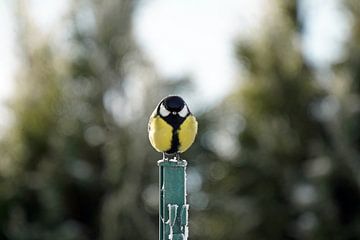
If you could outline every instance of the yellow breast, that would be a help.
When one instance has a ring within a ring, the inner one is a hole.
[[[172,136],[173,136],[172,130],[173,128],[164,120],[159,116],[155,116],[150,120],[149,125],[149,138],[152,145],[158,152],[164,152],[170,149],[171,147]]]
[[[181,153],[187,150],[193,143],[195,139],[196,133],[197,135],[198,124],[195,117],[191,115],[186,118],[186,119],[180,126],[178,133],[180,146],[179,147],[179,152]]]

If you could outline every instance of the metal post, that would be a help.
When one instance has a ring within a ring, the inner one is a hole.
[[[173,159],[167,160],[158,160],[159,172],[159,240],[187,240],[188,234],[188,208],[189,206],[186,202],[186,168],[187,162],[183,160],[178,161]]]

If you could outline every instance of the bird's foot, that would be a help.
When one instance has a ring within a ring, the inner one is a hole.
[[[171,154],[163,153],[163,160],[166,161],[172,161],[174,162],[181,161],[180,155],[179,153],[175,153]]]

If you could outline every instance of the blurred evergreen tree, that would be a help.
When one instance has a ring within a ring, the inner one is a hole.
[[[177,88],[179,83],[160,81],[151,65],[140,52],[132,36],[132,18],[138,2],[133,0],[109,1],[73,1],[66,25],[67,44],[59,44],[37,31],[26,11],[25,1],[19,1],[18,19],[20,50],[23,55],[18,77],[17,94],[11,102],[15,121],[7,136],[0,143],[0,239],[60,239],[64,240],[93,239],[157,239],[157,183],[156,154],[148,143],[146,129],[148,117],[161,97]],[[244,83],[220,105],[199,117],[200,134],[197,142],[189,151],[188,186],[190,206],[190,238],[195,239],[340,239],[345,240],[358,239],[360,214],[359,145],[359,110],[360,8],[357,0],[345,0],[352,20],[352,35],[346,47],[348,54],[344,61],[333,66],[329,85],[324,86],[316,79],[323,77],[305,61],[300,45],[303,24],[298,17],[298,1],[275,0],[268,5],[268,14],[259,33],[250,41],[240,41],[237,47],[237,55],[241,66],[245,66]]]
[[[53,38],[47,37],[38,31],[28,15],[26,1],[19,1],[17,14],[20,49],[22,60],[19,72],[16,97],[11,102],[15,121],[7,136],[0,144],[2,155],[1,163],[0,206],[0,239],[77,239],[155,239],[157,235],[157,181],[156,154],[150,146],[147,139],[147,125],[148,117],[162,96],[177,88],[176,82],[169,83],[159,80],[152,66],[145,58],[138,49],[132,35],[132,20],[137,1],[129,0],[120,1],[73,1],[66,25],[67,45],[51,40],[60,35],[59,39],[64,40],[64,36],[59,33]]]
[[[320,74],[304,60],[300,43],[304,24],[298,16],[298,1],[289,1],[277,0],[268,8],[263,27],[251,40],[240,41],[237,47],[237,56],[245,71],[244,80],[239,89],[214,110],[203,118],[202,128],[205,128],[201,146],[197,146],[203,154],[198,157],[199,171],[203,173],[204,190],[209,202],[206,209],[195,214],[193,233],[197,239],[358,239],[360,235],[358,226],[360,219],[359,202],[360,198],[359,183],[359,150],[358,141],[359,131],[358,107],[359,47],[359,1],[349,1],[353,12],[353,35],[348,44],[349,51],[347,60],[335,68],[338,73],[331,87],[324,87],[317,78],[328,77]],[[336,96],[340,91],[342,96]]]

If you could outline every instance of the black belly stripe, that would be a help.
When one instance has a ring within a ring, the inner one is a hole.
[[[180,146],[178,131],[180,127],[180,125],[184,122],[185,118],[180,117],[176,115],[175,116],[170,114],[170,115],[164,118],[163,119],[169,124],[173,127],[172,133],[171,148],[165,152],[168,154],[170,154],[177,153],[179,149],[179,144]]]
[[[179,142],[178,129],[173,129],[172,139],[171,144],[171,148],[167,151],[166,152],[167,154],[171,154],[176,153],[178,152],[180,143]]]

